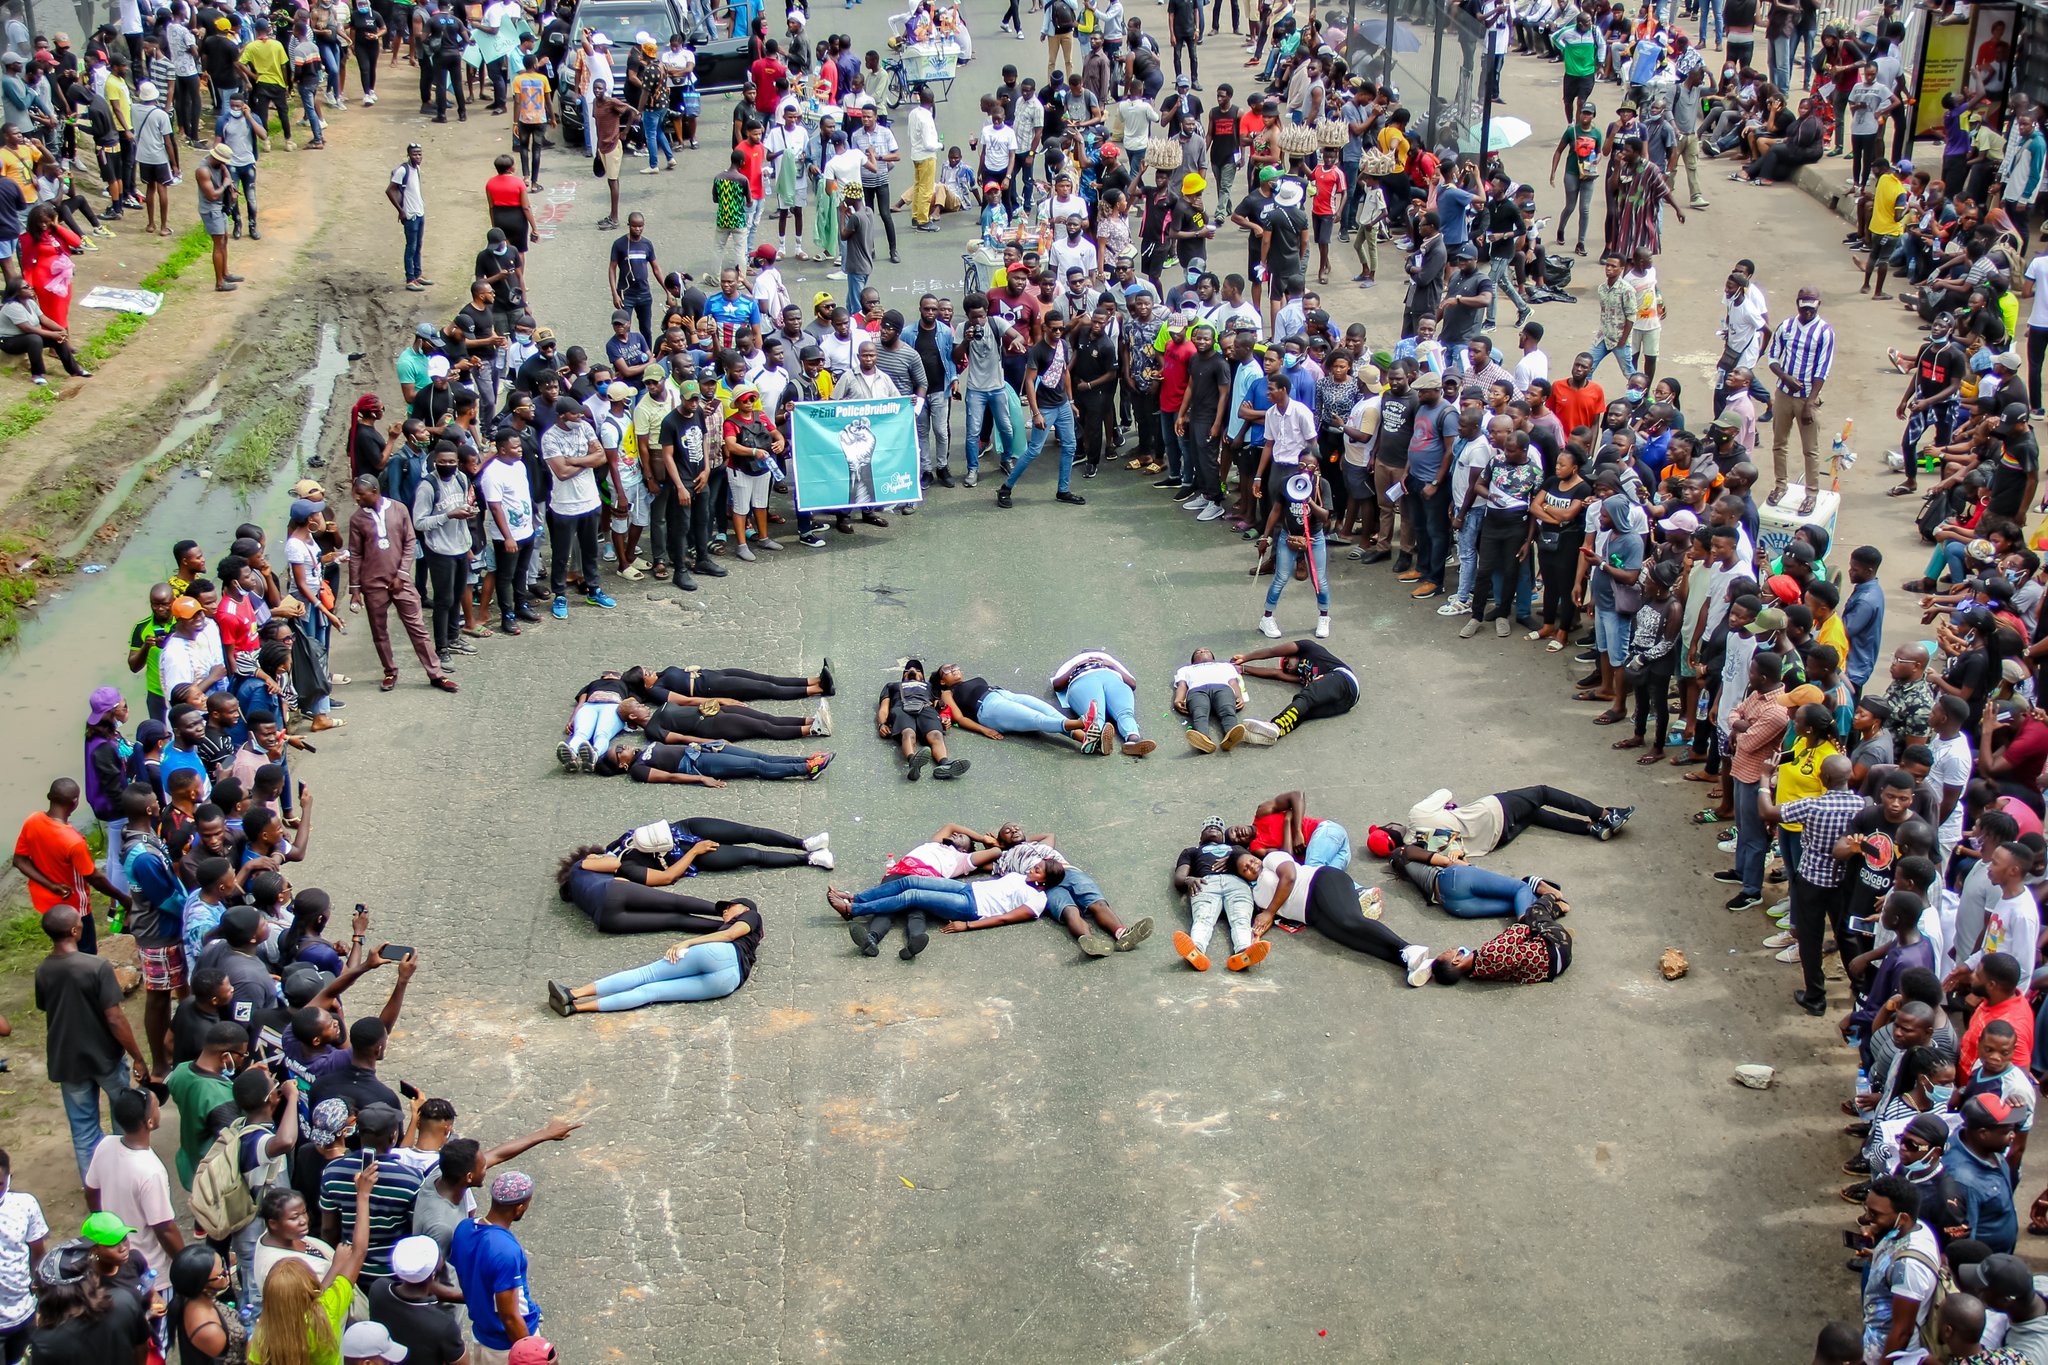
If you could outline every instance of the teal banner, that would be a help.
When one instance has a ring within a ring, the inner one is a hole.
[[[793,404],[793,473],[797,509],[808,512],[877,507],[921,501],[915,412],[911,397],[885,399],[833,400]]]

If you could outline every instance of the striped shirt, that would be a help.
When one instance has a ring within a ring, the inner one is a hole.
[[[390,1249],[411,1231],[413,1206],[425,1178],[421,1172],[388,1154],[377,1162],[377,1176],[370,1192],[367,1254],[360,1279],[387,1278],[391,1276]],[[352,1240],[356,1200],[354,1182],[363,1160],[361,1152],[351,1152],[328,1163],[323,1170],[320,1189],[320,1213],[335,1212],[340,1216],[340,1240]]]
[[[1780,326],[1772,336],[1769,359],[1792,381],[1804,388],[1829,377],[1834,353],[1834,333],[1830,324],[1816,316],[1812,321],[1804,321],[1796,316]],[[1780,391],[1787,392],[1785,380],[1779,380]]]

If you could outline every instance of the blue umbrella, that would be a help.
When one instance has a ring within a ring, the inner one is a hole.
[[[1354,29],[1355,35],[1372,46],[1384,49],[1390,46],[1397,53],[1422,51],[1422,41],[1408,26],[1389,19],[1361,21]],[[1392,34],[1391,44],[1386,36],[1390,29]]]

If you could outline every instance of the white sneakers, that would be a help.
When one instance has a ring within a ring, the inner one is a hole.
[[[1245,732],[1244,742],[1261,747],[1268,747],[1276,743],[1281,736],[1278,728],[1268,721],[1255,718],[1247,718],[1240,723]]]
[[[830,836],[828,832],[821,832],[803,840],[803,848],[808,852],[815,852],[829,847]]]
[[[1261,617],[1258,628],[1262,635],[1270,639],[1277,639],[1281,637],[1282,633],[1274,617],[1270,613]]]
[[[810,852],[807,861],[811,866],[827,870],[833,869],[835,865],[834,857],[830,850],[821,848]]]
[[[1329,614],[1321,614],[1318,618],[1314,631],[1315,638],[1324,639],[1329,637],[1331,624]]]
[[[1200,522],[1210,522],[1221,518],[1226,515],[1226,509],[1223,505],[1212,502],[1207,507],[1198,512],[1196,520]]]
[[[1402,953],[1407,983],[1411,987],[1421,988],[1430,981],[1432,960],[1428,947],[1411,943]]]
[[[1436,609],[1438,615],[1444,617],[1451,617],[1469,614],[1470,610],[1470,600],[1465,598],[1454,595]]]
[[[1788,931],[1781,930],[1762,941],[1762,946],[1770,949],[1779,950],[1794,946],[1796,941],[1793,935]]]
[[[1205,494],[1197,493],[1181,503],[1183,510],[1195,511],[1206,507],[1209,501]]]

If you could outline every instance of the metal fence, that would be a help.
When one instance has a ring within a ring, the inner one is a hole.
[[[1446,0],[1349,0],[1345,11],[1326,11],[1323,23],[1339,25],[1346,35],[1341,51],[1351,72],[1383,84],[1390,83],[1399,91],[1399,102],[1409,108],[1426,145],[1440,147],[1463,141],[1484,119],[1486,25],[1467,10]]]

